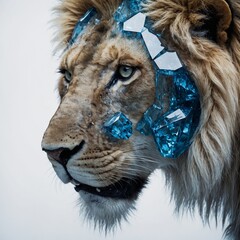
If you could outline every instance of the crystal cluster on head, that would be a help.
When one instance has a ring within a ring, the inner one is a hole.
[[[156,94],[154,103],[147,109],[142,118],[137,124],[136,129],[144,135],[152,135],[160,153],[163,157],[173,158],[177,158],[188,149],[198,126],[201,112],[200,109],[200,97],[196,86],[190,75],[181,62],[176,52],[170,52],[162,46],[160,36],[154,32],[151,22],[142,10],[141,6],[144,0],[123,0],[113,16],[117,24],[117,30],[125,37],[141,40],[145,47],[146,51],[153,63],[155,70],[155,76]],[[121,139],[126,140],[130,138],[133,132],[132,127],[132,122],[122,112],[118,112],[108,118],[104,124],[105,133],[116,139]],[[95,9],[90,9],[78,22],[74,30],[70,44],[74,43],[78,37],[89,23],[93,21],[98,22],[97,18],[95,17],[96,13]]]
[[[156,72],[156,96],[155,101],[146,111],[136,127],[138,131],[145,135],[152,135],[162,156],[172,158],[177,158],[189,148],[194,134],[198,126],[200,117],[200,107],[199,94],[196,86],[190,75],[181,62],[176,52],[168,52],[162,45],[158,35],[153,32],[151,23],[143,12],[141,12],[141,0],[124,0],[117,10],[114,16],[115,20],[120,26],[122,33],[128,36],[142,39],[150,58],[152,59]],[[119,125],[115,115],[108,120],[108,132],[113,136],[117,138],[126,139],[124,132],[132,126],[130,121],[124,114],[125,124],[119,119]],[[132,131],[129,131],[127,139],[129,138]],[[118,133],[116,135],[116,127]]]

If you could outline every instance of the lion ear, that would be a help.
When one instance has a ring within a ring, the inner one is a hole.
[[[228,38],[228,30],[231,24],[232,20],[232,14],[231,9],[228,3],[224,0],[188,0],[188,8],[189,12],[194,14],[190,14],[190,20],[192,24],[192,32],[194,36],[194,34],[203,36],[220,44],[226,42]]]

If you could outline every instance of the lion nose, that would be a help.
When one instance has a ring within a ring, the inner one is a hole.
[[[54,160],[59,162],[61,164],[65,166],[68,162],[71,157],[80,151],[85,143],[83,140],[80,144],[71,149],[67,148],[59,147],[61,148],[52,149],[50,150],[44,147],[44,148],[41,149],[46,152],[48,156],[49,157]]]

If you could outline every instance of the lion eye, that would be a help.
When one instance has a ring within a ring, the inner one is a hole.
[[[72,79],[72,74],[68,71],[66,70],[64,74],[64,79],[65,77],[66,82],[70,83]]]
[[[133,66],[125,65],[119,65],[116,71],[112,77],[110,81],[106,86],[106,89],[109,89],[115,85],[116,85],[118,81],[122,82],[125,85],[129,84],[131,81],[135,80],[132,78],[138,70],[138,68]]]
[[[63,69],[59,69],[59,74],[60,72],[63,76],[64,74],[64,78],[67,83],[70,83],[72,79],[72,76],[71,72],[67,71],[69,70]]]
[[[135,69],[133,67],[125,65],[121,65],[118,69],[119,76],[121,81],[127,80],[132,77],[132,76],[134,73]]]

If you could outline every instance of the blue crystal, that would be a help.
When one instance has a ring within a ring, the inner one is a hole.
[[[170,102],[169,104],[174,107],[177,104],[182,104],[186,102],[196,101],[199,99],[199,95],[198,90],[194,82],[188,72],[185,68],[181,68],[175,71],[167,70],[162,71],[162,70],[158,71],[157,75],[156,76],[156,96],[159,103],[160,104],[161,104],[165,103],[168,98]]]
[[[138,131],[142,134],[146,136],[149,136],[152,132],[150,125],[150,124],[144,116],[143,116],[141,120],[138,123],[136,129]]]
[[[174,83],[173,78],[175,74],[174,71],[169,71],[157,71],[156,78],[156,98],[157,104],[163,108],[163,109],[168,110],[166,108],[171,106],[175,101],[176,94],[175,93]]]
[[[173,70],[177,70],[182,67],[182,64],[176,52],[170,52],[166,51],[166,52],[159,57],[158,57],[154,59],[155,63],[158,67],[160,69]]]
[[[129,2],[128,0],[123,0],[122,4],[120,4],[120,5],[116,11],[114,15],[114,20],[117,22],[123,23],[125,21],[133,15],[130,11]]]
[[[189,148],[194,134],[198,126],[200,117],[200,104],[198,91],[194,82],[185,68],[181,68],[175,71],[171,70],[157,70],[156,79],[156,101],[144,114],[137,126],[137,130],[146,135],[152,134],[159,150],[162,156],[172,158],[176,158],[178,157]]]
[[[135,39],[137,42],[138,40],[142,41],[142,37],[141,33],[133,32],[126,31],[122,31],[122,36],[125,38],[131,39]]]
[[[144,0],[129,0],[130,6],[130,8],[133,13],[137,13],[141,11],[142,7],[141,5],[143,1]]]
[[[195,84],[191,78],[188,72],[183,68],[182,68],[177,71],[176,72],[174,78],[174,82],[176,89],[176,94],[178,97],[178,102],[181,104],[182,101],[193,101],[198,99],[199,97],[198,90]]]
[[[151,128],[155,121],[159,119],[159,118],[163,113],[161,108],[155,104],[153,104],[144,114],[142,118],[137,125],[137,127],[136,129],[141,133],[145,135],[150,135],[152,133],[152,129]]]
[[[97,12],[96,12],[95,8],[91,8],[91,9],[87,11],[83,17],[79,20],[75,27],[70,41],[69,42],[71,46],[76,40],[79,36],[90,21],[93,17],[94,16],[95,16]]]
[[[152,59],[153,59],[161,53],[164,48],[161,44],[160,40],[159,40],[158,36],[157,36],[149,31],[148,29],[144,29],[143,33],[142,31],[142,36],[147,49]]]
[[[146,18],[146,15],[140,12],[136,14],[129,19],[124,22],[123,25],[123,31],[137,32],[141,33],[143,31]]]
[[[154,136],[155,141],[162,156],[170,158],[176,158],[188,149],[191,142],[192,134],[192,122],[194,111],[190,108],[180,108],[172,112],[164,114],[154,125],[152,128]]]
[[[108,119],[107,120],[104,124],[104,128],[107,133],[113,137],[117,139],[128,139],[131,137],[132,133],[132,123],[123,113],[119,112],[116,113]]]
[[[139,13],[141,10],[141,3],[144,1],[142,0],[123,0],[122,5],[121,3],[114,15],[114,18],[116,22],[124,23],[122,22],[124,22],[131,17],[137,13]]]

